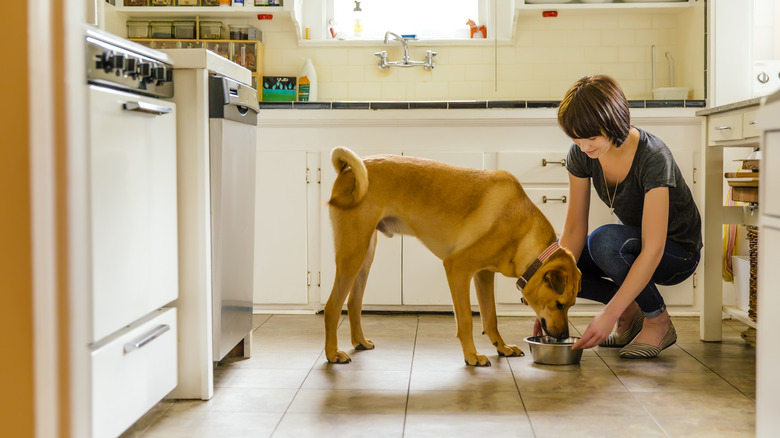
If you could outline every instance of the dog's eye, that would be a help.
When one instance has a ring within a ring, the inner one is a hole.
[[[565,306],[561,303],[557,301],[556,302],[556,307],[558,310],[562,310],[564,307]]]

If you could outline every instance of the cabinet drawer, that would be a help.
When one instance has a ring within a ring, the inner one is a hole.
[[[713,116],[710,117],[708,121],[708,144],[712,145],[722,141],[738,140],[743,138],[742,112],[735,114],[728,114]]]
[[[568,188],[525,188],[526,193],[532,201],[552,224],[556,233],[560,235],[563,230],[565,220],[568,207],[568,199],[569,195]]]
[[[758,110],[753,110],[743,113],[743,138],[751,138],[760,136],[761,132],[758,126],[757,121],[757,116]]]
[[[544,152],[501,152],[497,153],[497,168],[506,170],[516,176],[521,183],[568,183],[568,173],[565,166],[565,160],[567,156],[567,150],[552,150]]]
[[[157,310],[152,318],[120,335],[112,341],[94,350],[91,355],[92,369],[92,425],[94,437],[111,437],[119,435],[169,393],[177,384],[177,325],[176,308]]]

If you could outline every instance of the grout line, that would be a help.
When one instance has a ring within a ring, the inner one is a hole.
[[[314,370],[318,363],[316,360],[312,365],[296,391],[290,402],[285,409],[284,413],[282,415],[273,430],[269,436],[269,438],[273,437],[277,430],[287,413],[290,407],[295,400],[298,395],[304,384],[311,374],[311,371]],[[347,317],[341,315],[339,325],[338,323],[337,330],[343,324]],[[319,354],[318,359],[323,356],[324,350],[324,345]]]
[[[697,357],[693,354],[678,344],[677,347],[680,349],[703,366],[708,369],[736,390],[741,394],[753,402],[757,401],[754,398],[745,393],[739,388],[732,383],[714,369],[702,361]]]
[[[405,434],[406,422],[407,418],[410,395],[411,382],[413,369],[414,359],[416,351],[416,345],[419,332],[420,322],[420,317],[418,314],[416,318],[417,322],[413,348],[410,369],[409,379],[407,389],[407,393],[402,431],[402,438]]]
[[[518,394],[521,400],[523,407],[524,412],[529,422],[533,436],[536,437],[537,435],[534,426],[527,409],[525,401],[523,400],[523,396],[520,390],[512,365],[512,361],[506,360],[508,365]],[[528,354],[531,354],[529,346]]]

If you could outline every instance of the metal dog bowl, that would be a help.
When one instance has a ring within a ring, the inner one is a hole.
[[[583,349],[571,349],[572,345],[581,338],[575,337],[571,337],[561,340],[548,336],[533,336],[523,339],[528,343],[535,363],[550,365],[574,365],[579,363],[582,355]]]

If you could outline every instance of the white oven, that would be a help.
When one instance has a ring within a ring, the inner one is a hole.
[[[176,108],[173,102],[172,61],[164,54],[97,30],[88,30],[86,39],[89,106],[89,171],[91,248],[91,371],[92,437],[118,436],[175,387],[177,380],[177,359],[176,310],[171,304],[178,296],[178,263],[176,159]]]

